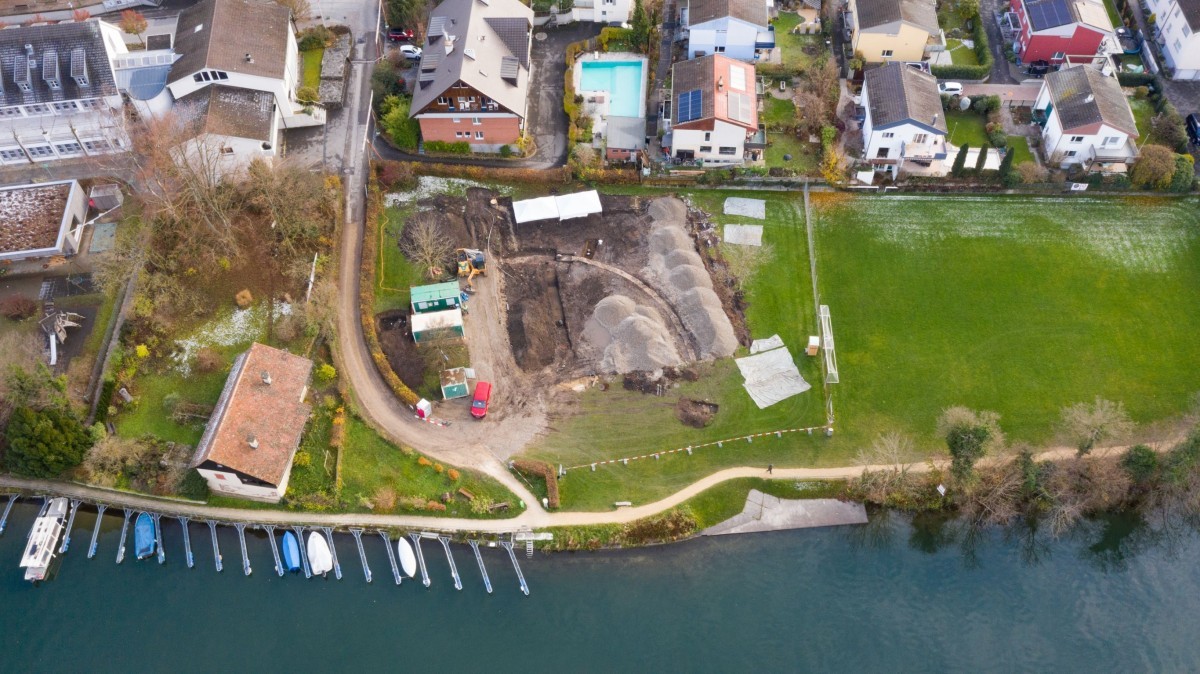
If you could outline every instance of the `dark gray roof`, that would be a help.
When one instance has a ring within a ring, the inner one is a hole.
[[[607,118],[606,137],[607,147],[616,149],[639,150],[645,148],[646,120],[641,118],[632,117],[611,116]]]
[[[765,0],[690,0],[688,14],[688,23],[693,26],[709,21],[727,16],[736,18],[764,28],[768,25],[769,19]]]
[[[288,41],[292,28],[289,8],[268,0],[202,0],[179,14],[174,50],[181,55],[172,67],[171,80],[175,81],[206,69],[281,79],[285,76]]]
[[[195,132],[265,141],[270,140],[271,130],[275,114],[273,93],[214,84],[202,88],[180,99],[177,104],[181,116],[192,123]]]
[[[14,105],[44,103],[111,96],[117,93],[113,71],[98,22],[92,21],[0,29],[0,82],[3,90],[0,96],[3,105]],[[86,72],[87,86],[81,86],[72,75]],[[47,80],[57,71],[58,88],[52,88]],[[29,91],[22,91],[17,79],[27,82]],[[32,48],[32,59],[28,55],[26,45]]]
[[[864,88],[867,94],[871,127],[877,129],[908,122],[913,122],[938,131],[944,134],[947,130],[936,79],[931,75],[901,63],[893,63],[866,71],[864,78]]]
[[[713,88],[715,55],[711,55],[678,62],[673,65],[671,83],[673,99],[673,112],[672,119],[676,125],[690,121],[705,120],[714,117],[714,105]],[[691,119],[682,122],[680,112],[680,99],[696,90],[701,91],[701,103],[699,116],[691,115]]]
[[[529,39],[530,23],[525,17],[514,16],[510,17],[486,17],[484,20],[491,28],[522,66],[528,68],[529,64]]]
[[[932,34],[938,33],[939,28],[935,0],[856,0],[858,28],[866,30],[903,21],[923,29]]]
[[[1100,123],[1104,123],[1136,137],[1138,132],[1130,106],[1117,80],[1106,76],[1094,68],[1080,65],[1048,74],[1045,79],[1054,111],[1058,115],[1063,132]]]

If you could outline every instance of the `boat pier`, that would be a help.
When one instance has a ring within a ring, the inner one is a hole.
[[[165,563],[165,551],[162,540],[162,536],[161,517],[159,513],[152,513],[151,516],[155,525],[155,534],[157,553],[157,558],[160,565]]]
[[[98,536],[101,528],[103,515],[108,506],[102,504],[97,504],[97,510],[98,510],[87,557],[89,559],[93,558],[97,550],[98,542]]]
[[[275,529],[274,525],[264,525],[263,528],[267,533],[274,560],[276,570],[279,577],[283,577],[285,573],[281,560],[275,536]]]
[[[235,523],[234,526],[238,534],[243,564],[244,575],[249,576],[251,575],[252,571],[248,555],[244,532],[245,530],[246,524],[242,523]]]
[[[321,529],[324,533],[330,550],[336,579],[341,581],[342,575],[340,565],[337,555],[332,535],[332,527],[322,527]]]
[[[70,513],[66,525],[63,539],[59,551],[60,554],[64,554],[68,551],[74,519],[82,502],[80,499],[72,499],[70,503]]]
[[[9,498],[2,515],[0,515],[0,535],[2,535],[6,527],[7,519],[14,504],[18,497],[18,494],[10,494]]]
[[[189,518],[184,516],[179,516],[178,519],[181,525],[184,540],[186,561],[188,569],[194,568],[194,557],[191,549],[189,529]]]
[[[513,550],[513,543],[510,541],[501,541],[500,544],[508,553],[513,565],[519,581],[522,592],[527,596],[530,594],[528,586]]]
[[[311,578],[312,574],[307,557],[306,546],[304,538],[304,531],[303,527],[293,525],[292,529],[297,538],[299,553],[302,568],[306,579]]]
[[[469,544],[473,551],[480,570],[487,593],[491,594],[493,590],[484,562],[479,549],[479,542],[473,539],[468,541]]]
[[[431,583],[427,570],[420,543],[422,536],[416,533],[410,533],[409,536],[413,541],[420,571],[422,576],[422,582],[425,587],[430,587]]]
[[[381,536],[385,543],[385,548],[394,577],[397,586],[401,585],[402,579],[397,563],[395,553],[388,533],[384,530],[379,530],[377,533]]]
[[[453,557],[449,545],[450,538],[447,536],[439,536],[438,539],[443,547],[450,566],[456,590],[462,591],[462,583]]]
[[[122,563],[125,555],[125,548],[126,536],[130,518],[132,513],[132,509],[126,508],[123,509],[124,515],[124,519],[121,531],[119,546],[116,559],[116,563],[118,564]]]
[[[216,527],[216,522],[212,520],[207,520],[212,541],[215,565],[217,572],[221,572],[223,569],[222,558],[219,548],[219,544]]]
[[[363,528],[350,528],[349,530],[355,539],[363,569],[366,582],[371,584],[372,580],[372,576],[361,538],[363,532]]]

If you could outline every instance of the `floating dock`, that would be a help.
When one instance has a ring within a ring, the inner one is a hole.
[[[396,557],[391,540],[387,532],[380,529],[377,533],[382,537],[385,543],[385,548],[394,577],[397,586],[401,585],[402,581],[402,577],[396,561]]]
[[[350,528],[349,531],[355,539],[367,584],[372,582],[372,576],[361,538],[363,531],[361,528]]]
[[[450,538],[446,536],[439,536],[438,539],[441,543],[443,547],[448,560],[456,590],[462,591],[462,583],[453,557],[449,545]]]
[[[321,529],[324,533],[330,550],[336,579],[341,581],[342,577],[342,574],[332,534],[332,527],[322,527]]]
[[[124,515],[124,519],[121,531],[119,546],[116,558],[116,563],[118,564],[122,563],[125,555],[125,548],[126,536],[130,518],[132,513],[132,509],[126,508],[123,509]]]
[[[151,516],[155,525],[155,533],[157,552],[157,558],[160,565],[165,563],[165,550],[162,541],[162,531],[160,514],[156,513],[152,513]]]
[[[491,594],[493,590],[484,562],[479,549],[478,540],[469,540],[468,542],[474,553],[487,593]]]
[[[184,540],[186,561],[188,568],[194,568],[194,557],[191,549],[189,527],[189,517],[181,516],[177,518],[181,525]]]
[[[217,572],[221,572],[223,569],[222,557],[220,551],[216,526],[216,522],[212,520],[207,520],[210,531],[213,549],[214,561]]]
[[[513,543],[510,541],[501,541],[500,545],[507,551],[519,581],[520,587],[523,593],[527,596],[530,594],[528,586],[513,550]]]
[[[0,535],[2,535],[6,527],[7,519],[14,504],[18,497],[18,494],[10,494],[9,498],[2,515],[0,515]]]
[[[80,499],[73,499],[70,503],[70,513],[66,525],[63,539],[59,551],[60,554],[64,554],[68,551],[74,519],[82,502]]]
[[[87,556],[88,559],[92,559],[97,551],[98,539],[102,523],[102,519],[107,506],[102,504],[97,504],[97,510],[98,510],[96,519]]]
[[[300,558],[303,571],[306,579],[311,578],[312,574],[308,560],[304,538],[304,531],[303,527],[293,525],[292,529],[297,538]]]
[[[267,533],[268,538],[273,556],[276,570],[279,577],[283,577],[285,573],[281,560],[275,536],[275,527],[272,525],[264,525],[263,528]]]
[[[251,575],[252,571],[248,555],[244,531],[247,524],[241,523],[235,523],[234,526],[238,534],[243,564],[244,575],[249,576]]]
[[[425,587],[430,587],[431,583],[423,556],[423,552],[420,543],[422,536],[416,533],[410,533],[409,536],[413,541],[420,571],[422,578],[422,582]]]

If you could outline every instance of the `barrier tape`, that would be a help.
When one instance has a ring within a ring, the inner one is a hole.
[[[723,447],[723,443],[742,441],[752,442],[753,438],[771,436],[781,438],[784,433],[804,432],[810,434],[815,431],[827,431],[832,427],[829,425],[787,429],[764,432],[672,449],[659,451],[641,455],[600,461],[566,467],[566,471],[584,468],[593,468],[609,464],[626,464],[630,461],[651,458],[658,458],[663,455],[667,455],[682,452],[690,452],[697,449],[715,446]]]

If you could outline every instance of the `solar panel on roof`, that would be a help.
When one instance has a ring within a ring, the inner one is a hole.
[[[728,93],[727,112],[730,118],[736,121],[748,124],[751,120],[750,96],[746,94],[736,93]]]
[[[683,123],[695,120],[702,116],[702,90],[697,89],[683,93],[679,99],[679,107],[678,122]]]

